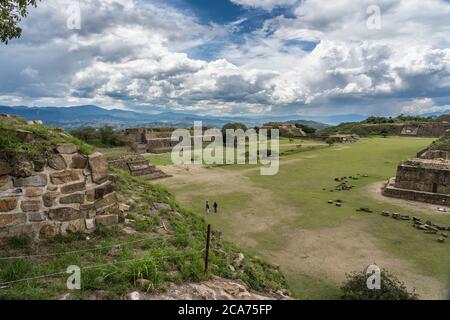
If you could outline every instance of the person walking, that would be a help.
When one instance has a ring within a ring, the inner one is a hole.
[[[213,206],[214,210],[214,213],[217,213],[218,206],[217,202],[214,202]]]
[[[208,201],[206,201],[206,214],[209,214],[210,212],[210,206]]]

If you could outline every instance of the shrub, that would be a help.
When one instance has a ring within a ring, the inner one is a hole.
[[[408,292],[406,286],[392,274],[385,270],[381,270],[381,289],[368,289],[367,283],[368,275],[364,272],[353,272],[347,275],[347,281],[342,285],[341,290],[343,294],[341,299],[352,300],[416,300],[419,298],[417,294]]]

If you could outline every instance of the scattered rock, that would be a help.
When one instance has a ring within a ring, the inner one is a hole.
[[[141,300],[141,296],[139,292],[135,291],[132,292],[127,294],[126,297],[127,300]]]
[[[97,216],[96,219],[96,224],[106,226],[110,226],[118,223],[118,216],[116,215],[103,215],[101,216]]]
[[[124,227],[122,230],[123,233],[127,235],[132,235],[137,233],[138,232],[134,229],[130,227]]]
[[[171,210],[171,206],[169,204],[163,203],[153,203],[151,207],[151,210],[157,211],[166,210]]]

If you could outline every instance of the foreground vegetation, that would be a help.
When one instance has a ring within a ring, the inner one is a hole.
[[[70,291],[72,298],[87,299],[94,295],[103,299],[117,299],[138,286],[140,279],[145,279],[144,291],[150,292],[163,291],[170,282],[199,281],[208,279],[212,274],[231,279],[242,279],[250,288],[260,291],[286,291],[286,282],[279,270],[229,242],[223,241],[217,233],[213,233],[210,256],[210,267],[208,273],[204,273],[204,255],[206,228],[206,222],[194,213],[179,206],[174,197],[165,190],[150,183],[131,176],[127,173],[116,169],[114,173],[118,176],[118,196],[123,201],[128,199],[131,207],[126,217],[130,227],[139,232],[132,235],[125,235],[119,227],[111,229],[99,227],[96,232],[88,237],[80,233],[62,236],[40,243],[32,243],[28,238],[13,238],[6,247],[1,247],[0,268],[0,299],[50,299],[59,297],[68,291],[66,287],[66,268],[71,265],[81,266],[81,290]],[[157,214],[151,214],[150,209],[153,203],[168,203],[171,209],[162,210]],[[245,259],[233,268],[228,267],[240,252],[245,253]],[[5,256],[44,255],[27,259],[1,259]],[[33,277],[58,273],[52,276],[32,280]],[[13,283],[27,278],[31,280]]]

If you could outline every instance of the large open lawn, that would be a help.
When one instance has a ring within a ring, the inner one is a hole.
[[[367,265],[375,263],[393,272],[411,289],[415,288],[422,298],[448,298],[450,267],[450,241],[438,244],[436,235],[426,234],[412,227],[412,223],[381,216],[380,211],[387,210],[412,215],[444,225],[450,225],[450,213],[437,213],[436,206],[419,204],[393,199],[386,199],[378,193],[379,183],[395,175],[396,167],[399,161],[413,156],[433,140],[428,139],[391,137],[362,139],[356,144],[341,145],[298,153],[282,157],[279,174],[272,176],[261,176],[258,168],[247,166],[229,166],[209,168],[190,166],[167,166],[163,168],[174,176],[159,182],[171,190],[183,204],[204,215],[205,200],[218,201],[220,208],[218,214],[210,214],[207,218],[215,229],[220,229],[225,237],[247,247],[254,252],[279,265],[285,273],[295,297],[303,299],[317,298],[322,299],[339,297],[339,286],[345,278],[345,274],[355,270],[363,270]],[[331,191],[338,183],[333,178],[342,176],[356,176],[358,180],[349,180],[356,187],[349,191]],[[370,207],[375,213],[362,213],[355,210],[361,207]],[[344,201],[341,208],[327,202],[337,199]]]

